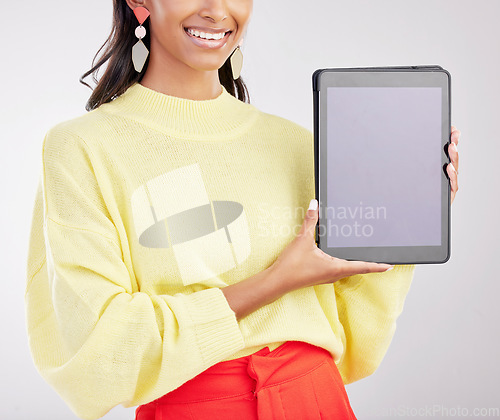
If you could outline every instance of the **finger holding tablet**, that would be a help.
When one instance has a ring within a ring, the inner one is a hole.
[[[448,146],[448,154],[450,158],[451,162],[447,165],[447,172],[450,180],[451,188],[451,203],[453,203],[455,197],[458,190],[458,174],[459,156],[457,147],[458,143],[461,133],[455,126],[451,126],[451,141]]]

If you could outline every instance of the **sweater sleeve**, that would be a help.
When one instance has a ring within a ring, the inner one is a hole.
[[[396,321],[403,309],[405,299],[408,292],[414,275],[415,265],[395,265],[392,271],[380,273],[372,273],[347,277],[334,283],[339,320],[343,328],[341,340],[344,346],[344,351],[338,364],[339,370],[344,382],[348,384],[370,375],[377,369],[386,353],[396,329]]]
[[[36,269],[29,269],[25,298],[29,344],[34,363],[42,376],[59,394],[76,414],[83,419],[98,419],[119,403],[129,407],[149,402],[171,391],[212,365],[228,357],[244,347],[244,340],[234,313],[219,288],[208,288],[188,294],[154,295],[140,291],[134,276],[124,262],[117,230],[107,210],[92,163],[92,156],[83,140],[62,129],[51,129],[44,139],[42,185],[39,194],[43,216],[32,219],[43,221],[43,226],[32,226],[30,256]]]

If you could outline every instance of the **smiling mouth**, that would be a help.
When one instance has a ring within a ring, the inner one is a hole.
[[[220,32],[215,32],[217,33],[199,31],[191,28],[184,28],[185,32],[189,35],[196,38],[205,40],[210,41],[219,41],[225,38],[232,33],[232,31]]]

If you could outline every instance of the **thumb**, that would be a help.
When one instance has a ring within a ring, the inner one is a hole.
[[[310,204],[305,216],[299,235],[309,234],[314,235],[315,226],[318,220],[318,202],[315,198],[310,201]]]

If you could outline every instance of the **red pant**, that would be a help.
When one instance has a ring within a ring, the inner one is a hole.
[[[228,420],[300,420],[317,419],[356,420],[348,399],[344,385],[335,363],[329,352],[323,349],[303,342],[290,341],[270,352],[267,347],[251,355],[228,361],[218,363],[173,391],[154,401],[136,408],[136,420],[205,419]]]

